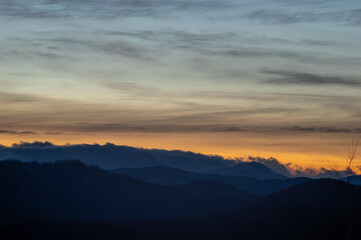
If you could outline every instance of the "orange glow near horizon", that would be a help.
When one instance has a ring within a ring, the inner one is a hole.
[[[0,138],[1,143],[6,146],[10,146],[14,143],[40,141],[48,141],[57,145],[72,144],[104,144],[108,142],[120,145],[124,145],[141,148],[153,148],[169,150],[176,150],[189,151],[211,155],[220,155],[226,158],[237,158],[251,156],[257,156],[265,158],[273,157],[284,163],[289,163],[303,167],[322,168],[320,167],[329,168],[331,163],[336,163],[341,167],[344,165],[346,157],[345,151],[352,136],[344,136],[340,138],[339,134],[321,134],[317,135],[299,134],[291,136],[287,135],[281,135],[275,136],[271,134],[249,133],[204,133],[192,134],[188,133],[184,134],[180,133],[167,134],[155,133],[122,133],[102,134],[89,133],[85,134],[37,135],[25,135],[20,137],[13,135],[2,135]]]

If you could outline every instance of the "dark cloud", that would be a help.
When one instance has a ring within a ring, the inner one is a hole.
[[[344,23],[352,25],[357,25],[361,24],[361,9],[347,10],[343,11],[323,12],[299,11],[297,12],[293,11],[277,10],[263,9],[253,11],[243,16],[245,18],[265,24],[289,24],[305,22],[331,22]]]
[[[247,129],[232,125],[220,124],[200,124],[172,123],[171,121],[162,123],[151,123],[152,121],[148,119],[147,123],[132,124],[126,123],[93,124],[87,123],[68,125],[65,129],[69,131],[88,132],[132,132],[155,133],[191,133],[214,132],[240,132],[247,131]]]
[[[30,58],[43,58],[42,64],[49,64],[57,60],[57,68],[63,68],[67,71],[79,72],[79,69],[73,69],[74,65],[68,63],[80,63],[89,57],[83,53],[99,54],[108,58],[131,60],[126,63],[147,64],[153,64],[159,67],[168,66],[168,70],[175,70],[183,65],[189,69],[173,72],[171,78],[178,74],[202,74],[209,79],[224,79],[240,80],[240,71],[232,66],[226,69],[220,67],[216,62],[219,58],[260,59],[276,58],[293,60],[302,63],[306,63],[340,65],[340,64],[349,66],[361,64],[361,59],[356,57],[336,56],[314,51],[285,50],[284,45],[316,44],[320,45],[331,44],[320,41],[305,40],[301,41],[293,41],[276,38],[265,37],[255,34],[224,32],[195,32],[166,28],[167,29],[143,30],[100,30],[95,29],[90,32],[85,32],[82,37],[76,33],[70,37],[63,33],[54,31],[42,32],[33,32],[38,36],[33,42],[26,38],[18,38],[13,40],[27,49],[20,51],[16,49],[11,51],[4,48],[4,55],[17,59]],[[174,56],[171,61],[176,61],[171,65],[166,58],[170,56]],[[179,66],[178,58],[188,59]],[[117,72],[124,74],[128,69],[124,69]],[[37,47],[30,46],[35,40]],[[160,74],[167,74],[163,70]],[[149,69],[151,65],[144,66]],[[201,63],[205,67],[199,67]],[[269,48],[274,45],[278,47]],[[242,47],[238,44],[242,42]],[[101,39],[101,41],[94,40]]]
[[[219,19],[225,19],[244,18],[265,24],[289,24],[302,22],[327,21],[357,25],[361,23],[361,9],[316,12],[318,11],[296,11],[292,7],[291,10],[269,9],[264,9],[264,5],[262,2],[255,4],[243,3],[239,3],[235,1],[227,1],[213,0],[201,1],[179,0],[175,1],[159,0],[140,0],[136,1],[122,0],[96,0],[84,2],[83,0],[63,0],[49,1],[45,0],[31,1],[17,1],[5,0],[0,2],[0,14],[13,17],[21,18],[46,19],[71,18],[75,19],[82,18],[95,18],[105,20],[110,20],[137,17],[150,18],[176,18],[185,14],[190,13],[205,17],[210,20]],[[236,12],[227,10],[242,9],[247,9],[247,7],[254,10],[245,12],[243,11]]]
[[[0,103],[3,104],[20,103],[37,102],[42,100],[42,98],[34,95],[26,94],[13,93],[5,92],[0,92]]]
[[[94,41],[93,39],[79,38],[74,37],[72,38],[62,37],[59,33],[50,31],[45,34],[42,32],[34,32],[38,38],[36,38],[37,46],[31,46],[31,42],[26,38],[18,38],[14,40],[17,44],[21,44],[22,48],[26,47],[26,49],[21,51],[8,49],[3,49],[4,53],[14,58],[29,58],[31,57],[42,58],[46,61],[52,60],[50,61],[60,60],[64,63],[71,62],[75,62],[82,58],[84,53],[88,52],[105,54],[107,56],[117,56],[131,60],[153,62],[157,59],[152,56],[155,56],[155,50],[150,47],[146,47],[141,44],[121,39],[111,40]]]
[[[26,134],[24,135],[29,134],[38,134],[36,132],[32,131],[20,131],[22,132],[18,132],[18,134]]]
[[[275,84],[283,84],[292,85],[296,84],[301,85],[330,85],[353,86],[361,86],[361,80],[357,79],[352,79],[340,77],[328,76],[323,76],[314,74],[297,72],[284,71],[262,70],[261,72],[265,74],[271,75],[275,75],[279,76],[279,77],[266,80],[266,83]]]
[[[220,127],[216,128],[217,131],[222,132],[242,132],[247,131],[246,129],[238,127],[231,126],[229,127]]]
[[[199,48],[191,48],[192,50],[197,51],[202,55],[209,57],[214,56],[221,56],[229,58],[234,58],[257,59],[267,58],[274,60],[274,58],[293,60],[300,63],[312,64],[333,65],[340,65],[340,64],[349,66],[354,65],[358,65],[361,63],[361,59],[357,57],[350,57],[342,56],[342,57],[326,54],[319,52],[318,53],[306,51],[291,50],[287,50],[281,47],[271,48],[267,47],[263,43],[258,46],[242,47],[228,47],[230,46],[218,47],[215,51],[211,48],[197,49]]]
[[[353,132],[356,133],[360,130],[358,129],[349,129],[343,128],[325,127],[305,127],[296,126],[292,127],[283,127],[278,130],[286,131],[290,131],[307,132],[314,132],[331,133],[349,133]]]
[[[118,19],[133,17],[147,17],[155,18],[174,17],[185,12],[195,12],[202,13],[231,7],[233,4],[222,1],[213,0],[209,1],[197,1],[181,0],[177,1],[155,0],[139,0],[135,1],[123,0],[97,0],[85,2],[81,0],[57,0],[53,1],[41,0],[35,2],[17,2],[6,0],[0,2],[0,13],[7,16],[22,18],[48,19],[67,18],[95,18],[107,20]]]
[[[308,54],[304,52],[295,52],[283,50],[272,50],[264,46],[277,46],[284,47],[285,45],[294,46],[298,46],[303,45],[308,46],[327,47],[331,46],[336,47],[345,46],[349,46],[350,43],[310,39],[291,40],[289,39],[266,36],[259,34],[247,32],[191,32],[183,30],[178,30],[170,27],[165,29],[149,30],[130,30],[126,31],[96,30],[95,34],[100,35],[104,35],[128,40],[133,39],[156,43],[172,50],[176,49],[186,51],[196,51],[200,53],[208,54],[223,55],[231,57],[271,57],[294,58],[298,58],[301,60],[305,60],[311,58],[312,54]],[[240,43],[258,47],[258,48],[242,48],[238,44],[232,49],[229,43]],[[220,50],[213,51],[218,48]],[[259,47],[264,47],[260,50]],[[218,51],[223,49],[225,51]],[[215,49],[212,51],[208,50]]]
[[[329,169],[323,167],[319,169],[307,167],[304,167],[290,163],[283,164],[275,158],[270,157],[272,158],[254,157],[250,156],[246,159],[242,159],[242,160],[258,162],[268,167],[272,170],[276,172],[288,177],[298,177],[321,178],[342,178],[346,177],[348,173],[346,169],[333,169],[329,168]]]
[[[307,39],[293,41],[280,38],[267,37],[258,34],[233,32],[192,32],[169,28],[165,29],[151,30],[117,31],[101,30],[94,32],[97,34],[115,37],[119,37],[123,40],[126,39],[131,40],[135,39],[145,41],[156,44],[161,46],[169,51],[179,50],[185,52],[193,53],[195,52],[201,55],[210,56],[222,56],[236,58],[248,58],[273,57],[293,59],[302,62],[308,62],[313,61],[331,63],[339,62],[339,58],[336,60],[329,56],[323,56],[319,54],[295,51],[289,51],[282,49],[274,49],[266,48],[266,46],[275,45],[282,47],[285,45],[295,46],[304,45],[313,45],[319,47],[336,46],[345,45],[345,43]],[[240,43],[249,45],[250,47],[233,46],[229,43]],[[344,59],[347,63],[351,63],[356,59]]]
[[[337,47],[342,46],[348,44],[346,43],[330,41],[325,41],[309,39],[302,39],[298,41],[297,40],[296,44],[300,44],[311,45],[319,47],[335,46]]]
[[[227,110],[227,109],[215,111],[208,111],[200,113],[186,114],[181,115],[183,116],[178,116],[171,119],[173,121],[179,121],[183,120],[199,122],[204,121],[208,119],[211,120],[220,119],[218,120],[225,119],[233,120],[237,119],[252,116],[269,115],[287,113],[287,114],[298,112],[302,109],[287,107],[261,107],[259,108],[251,108],[232,110]]]
[[[37,134],[36,132],[32,131],[22,131],[6,130],[0,130],[0,134],[4,134],[19,135],[30,135]]]
[[[304,22],[315,21],[320,19],[320,16],[310,12],[304,12],[294,13],[286,12],[279,10],[256,10],[245,15],[245,17],[251,20],[256,21],[267,24],[288,24],[300,22]]]
[[[12,146],[12,148],[42,148],[56,146],[50,142],[45,142],[35,141],[31,143],[27,142],[14,143]]]
[[[272,170],[278,173],[288,177],[294,177],[293,172],[292,174],[292,169],[289,165],[291,164],[283,164],[280,162],[275,158],[269,158],[255,157],[249,156],[247,160],[260,163],[268,167]]]
[[[236,40],[240,38],[238,34],[231,32],[210,33],[206,32],[191,32],[182,30],[178,30],[170,28],[165,29],[151,30],[120,31],[101,30],[94,32],[101,35],[108,35],[118,37],[123,37],[140,39],[150,41],[162,42],[164,44],[172,45],[172,47],[177,47],[196,45],[200,46],[204,44],[209,44],[213,42],[217,42],[227,40]]]

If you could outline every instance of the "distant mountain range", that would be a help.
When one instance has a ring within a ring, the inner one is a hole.
[[[354,175],[356,176],[352,176],[350,179],[350,183],[356,185],[361,186],[361,175]],[[343,178],[340,180],[347,182],[347,178]]]
[[[256,178],[261,180],[272,179],[284,179],[287,177],[295,177],[294,173],[288,166],[283,164],[274,158],[250,157],[246,160],[240,159],[227,159],[221,156],[207,155],[176,150],[170,151],[166,150],[137,148],[126,146],[121,146],[109,143],[104,145],[94,144],[62,145],[55,145],[49,142],[34,142],[32,143],[22,142],[9,147],[0,145],[0,161],[16,159],[25,162],[51,162],[59,160],[69,160],[76,159],[88,165],[98,166],[105,169],[110,170],[121,168],[142,168],[160,166],[165,166],[191,172],[206,174],[249,177]],[[301,171],[297,171],[297,176],[314,178],[329,177],[335,177],[332,171],[324,169],[316,175]],[[340,175],[344,176],[345,172],[341,170]]]
[[[348,234],[350,239],[360,239],[361,233],[359,222],[361,218],[361,188],[341,181],[327,179],[313,180],[301,178],[295,179],[273,179],[261,180],[249,177],[229,176],[194,173],[162,166],[133,169],[119,169],[112,171],[86,165],[76,160],[47,163],[25,163],[17,161],[0,161],[0,239],[97,239],[101,238],[112,239],[287,239],[345,239]]]
[[[163,185],[184,185],[198,181],[207,180],[225,183],[234,187],[240,190],[245,191],[259,195],[266,195],[280,190],[286,188],[309,181],[312,179],[304,178],[287,178],[273,172],[269,169],[258,163],[254,164],[250,163],[242,163],[230,168],[233,174],[237,174],[236,170],[240,169],[239,174],[247,174],[244,168],[251,169],[247,176],[231,176],[212,174],[205,174],[190,172],[164,166],[159,166],[143,168],[122,168],[111,171],[113,172],[126,175],[143,181],[162,184]],[[256,177],[260,176],[264,177],[269,176],[269,178],[276,176],[281,179],[271,179],[261,180]],[[219,171],[213,171],[219,173],[227,173],[226,169],[222,169]]]
[[[260,163],[254,162],[242,162],[228,167],[223,167],[221,168],[208,171],[208,173],[221,175],[232,176],[237,176],[254,177],[261,180],[268,179],[284,179],[288,178],[280,174],[276,173],[267,167]]]
[[[104,145],[92,144],[94,145],[85,144],[60,146],[54,145],[48,142],[35,142],[33,143],[23,143],[8,147],[0,146],[0,160],[9,160],[14,159],[26,162],[36,161],[39,162],[50,162],[60,160],[66,160],[75,159],[89,165],[95,165],[107,169],[125,168],[146,167],[162,165],[194,172],[204,172],[218,168],[233,166],[236,162],[232,160],[227,160],[220,156],[211,156],[189,152],[179,151],[176,150],[172,151],[153,149],[147,149],[116,145],[109,143]]]

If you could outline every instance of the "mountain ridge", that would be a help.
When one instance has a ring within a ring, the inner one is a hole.
[[[260,163],[256,162],[239,162],[241,163],[236,163],[236,164],[229,167],[225,167],[208,171],[207,173],[222,175],[231,176],[251,176],[257,178],[261,180],[270,179],[287,179],[287,177],[281,174],[275,172],[266,166]]]

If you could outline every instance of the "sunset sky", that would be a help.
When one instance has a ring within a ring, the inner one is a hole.
[[[329,161],[343,161],[345,151],[352,138],[361,134],[361,7],[360,0],[192,0],[0,0],[0,144],[7,145],[21,141],[50,141],[57,144],[74,143],[114,143],[149,148],[177,149],[235,157],[252,156],[275,157],[282,162],[315,167],[327,166]]]

